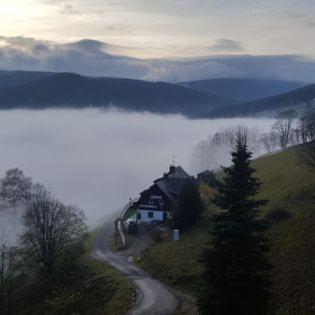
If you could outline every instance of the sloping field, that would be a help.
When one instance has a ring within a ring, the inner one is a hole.
[[[266,216],[271,224],[267,234],[271,242],[270,260],[273,265],[272,275],[273,281],[271,311],[276,314],[311,314],[315,311],[312,307],[312,303],[315,299],[314,294],[314,275],[312,271],[315,261],[315,177],[311,170],[306,168],[300,164],[296,152],[299,148],[292,148],[282,152],[255,160],[253,164],[257,171],[257,175],[263,183],[259,197],[268,199],[269,203],[262,211],[262,216]],[[159,278],[175,288],[193,295],[197,292],[202,269],[198,262],[198,258],[207,238],[207,228],[210,221],[210,213],[215,209],[211,206],[208,213],[200,224],[182,237],[179,242],[173,242],[169,239],[157,243],[145,251],[140,259],[140,265],[154,276]]]

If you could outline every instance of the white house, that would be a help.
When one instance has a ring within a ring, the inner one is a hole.
[[[172,165],[169,170],[169,172],[164,174],[161,178],[155,180],[153,185],[141,193],[138,201],[136,204],[136,209],[137,223],[150,223],[152,220],[165,221],[171,217],[174,211],[180,193],[187,182],[192,180],[193,178],[184,171],[180,165],[176,167]]]

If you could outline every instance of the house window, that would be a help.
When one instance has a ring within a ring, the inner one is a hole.
[[[159,205],[162,206],[164,205],[164,201],[162,200],[163,199],[159,200]]]
[[[154,200],[153,199],[149,199],[149,203],[151,206],[154,202]]]
[[[154,213],[150,211],[149,210],[148,215],[149,218],[153,218],[154,214]]]
[[[139,211],[137,214],[137,219],[140,220],[141,220],[141,213]]]

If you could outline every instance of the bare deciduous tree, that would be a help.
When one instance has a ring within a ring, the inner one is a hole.
[[[196,154],[195,156],[197,160],[197,164],[201,166],[201,169],[206,169],[208,165],[209,154],[209,150],[208,141],[204,140],[203,140],[199,142],[195,148],[195,152]]]
[[[1,188],[0,192],[1,196],[11,204],[15,209],[17,202],[24,202],[28,199],[30,191],[32,184],[31,178],[27,177],[23,174],[23,171],[17,168],[13,168],[8,170],[7,170],[4,177],[1,181]]]
[[[313,109],[305,112],[303,116],[300,118],[299,123],[299,129],[301,137],[302,142],[305,143],[311,141],[315,139],[315,110]]]
[[[282,112],[277,116],[277,117],[276,121],[273,126],[273,130],[277,135],[279,142],[280,147],[283,149],[287,147],[293,130],[293,125],[294,121],[297,116],[297,114],[295,110],[287,110]]]
[[[229,153],[232,149],[239,134],[246,134],[247,142],[251,150],[257,153],[260,149],[260,131],[258,127],[249,128],[242,126],[237,126],[233,127],[229,127],[221,130],[215,133],[214,135],[210,135],[205,139],[199,142],[195,148],[193,157],[195,162],[194,167],[197,172],[202,171],[207,169],[211,169],[219,167],[221,165],[226,165],[230,162],[228,158],[229,157]]]
[[[289,140],[289,143],[292,145],[299,145],[297,144],[301,143],[301,133],[299,128],[294,128],[291,133]]]
[[[1,237],[0,240],[0,314],[10,314],[12,309],[12,304],[13,284],[13,280],[15,275],[15,271],[14,267],[16,259],[16,252],[13,247],[9,246],[8,242],[5,237]]]
[[[231,148],[234,144],[236,139],[235,138],[236,135],[235,128],[226,128],[221,133],[222,144],[229,145]]]
[[[275,148],[277,144],[277,138],[275,134],[276,133],[271,132],[269,133],[265,133],[261,134],[259,141],[261,141],[260,142],[268,153],[272,152]]]
[[[81,242],[84,235],[87,231],[84,215],[82,211],[73,206],[66,206],[52,196],[40,185],[37,190],[31,194],[26,210],[22,217],[22,222],[24,226],[25,230],[20,240],[24,255],[31,267],[42,272],[47,276],[51,275],[54,271],[57,262],[65,250],[67,250]]]
[[[246,128],[246,131],[248,135],[248,142],[250,147],[249,148],[252,152],[256,152],[260,150],[260,138],[261,132],[260,128],[256,126],[257,127]]]

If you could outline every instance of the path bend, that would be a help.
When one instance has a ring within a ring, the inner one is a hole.
[[[163,315],[174,314],[178,305],[178,301],[174,293],[158,280],[155,279],[143,270],[130,261],[127,256],[117,253],[112,252],[109,248],[108,243],[111,236],[114,230],[114,223],[109,220],[104,225],[95,242],[91,254],[92,257],[109,264],[133,281],[137,289],[137,297],[136,302],[132,309],[128,313],[132,315],[148,314],[157,315]]]

